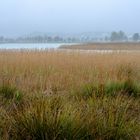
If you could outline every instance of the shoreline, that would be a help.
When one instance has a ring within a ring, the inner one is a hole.
[[[140,50],[140,42],[121,42],[123,43],[119,42],[114,42],[104,43],[100,42],[102,43],[87,43],[83,44],[69,45],[63,45],[59,47],[59,49],[63,49],[78,50],[96,50],[94,51],[100,50],[104,50],[102,51],[106,50],[111,51],[109,50],[114,51],[121,51],[119,50],[125,51],[129,50],[132,51],[136,50]]]

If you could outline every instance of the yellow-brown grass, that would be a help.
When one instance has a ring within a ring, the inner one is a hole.
[[[126,42],[122,43],[95,43],[81,44],[65,46],[65,45],[60,47],[60,49],[76,49],[80,50],[78,49],[83,50],[140,50],[140,45],[139,41],[138,43],[129,43]]]
[[[0,127],[0,139],[35,139],[50,140],[59,139],[57,140],[67,139],[71,140],[75,139],[82,140],[98,139],[102,140],[121,139],[140,139],[139,129],[140,130],[139,120],[140,110],[140,93],[140,84],[139,86],[140,78],[140,53],[113,53],[103,54],[74,52],[60,51],[1,51],[0,54]]]
[[[0,84],[7,82],[14,85],[27,92],[39,90],[45,90],[48,88],[54,87],[61,91],[69,90],[74,87],[79,86],[84,83],[97,81],[116,80],[126,77],[128,75],[124,72],[120,72],[120,68],[123,71],[128,68],[132,69],[134,72],[134,78],[140,81],[139,77],[140,63],[139,59],[140,57],[140,53],[123,53],[117,54],[113,53],[109,54],[88,54],[63,52],[51,51],[40,52],[36,51],[32,52],[11,52],[5,51],[7,52],[0,52]]]

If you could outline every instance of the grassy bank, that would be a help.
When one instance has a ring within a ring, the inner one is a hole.
[[[140,53],[121,53],[117,54],[113,53],[107,54],[91,54],[74,52],[40,51],[20,51],[22,52],[1,51],[0,54],[0,139],[7,140],[33,140],[95,140],[115,140],[124,139],[129,140],[133,139],[136,140],[140,139],[140,60],[139,62]]]
[[[60,49],[71,49],[86,50],[115,50],[113,51],[118,50],[126,51],[127,49],[127,51],[138,50],[136,51],[140,50],[140,43],[138,42],[133,42],[135,43],[131,42],[132,43],[128,42],[130,43],[125,42],[123,43],[119,43],[115,42],[117,43],[109,42],[111,43],[95,43],[81,44],[73,45],[65,46],[65,45],[60,47]]]

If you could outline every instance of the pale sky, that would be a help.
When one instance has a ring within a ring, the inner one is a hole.
[[[75,33],[101,31],[109,32],[115,30],[123,30],[126,32],[140,32],[140,0],[0,0],[0,35],[21,35],[30,33],[35,32],[51,32],[56,33],[54,32],[65,33]]]

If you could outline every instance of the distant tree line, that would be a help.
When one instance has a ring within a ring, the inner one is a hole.
[[[140,40],[140,36],[139,33],[135,33],[130,37],[129,37],[122,31],[118,31],[120,32],[112,32],[109,40],[112,41],[120,42],[123,41],[139,41]]]
[[[122,31],[118,31],[120,32],[112,32],[111,35],[110,40],[113,41],[124,41],[128,40],[128,38],[124,32]]]
[[[89,36],[85,36],[79,37],[81,36],[75,37],[68,37],[52,36],[43,35],[35,36],[19,37],[14,39],[12,38],[6,38],[2,36],[0,36],[0,43],[75,43],[92,42],[120,42],[133,41],[137,42],[140,41],[140,37],[139,33],[134,33],[134,34],[130,36],[126,35],[126,33],[122,31],[117,32],[115,31],[111,33],[109,37],[109,35],[104,37]]]
[[[78,39],[73,37],[69,37],[65,38],[57,36],[38,36],[24,37],[19,37],[15,39],[11,38],[4,38],[2,35],[0,38],[0,43],[66,43],[79,42],[79,41]]]
[[[132,38],[133,38],[134,41],[139,41],[140,40],[140,36],[139,33],[135,33]]]

